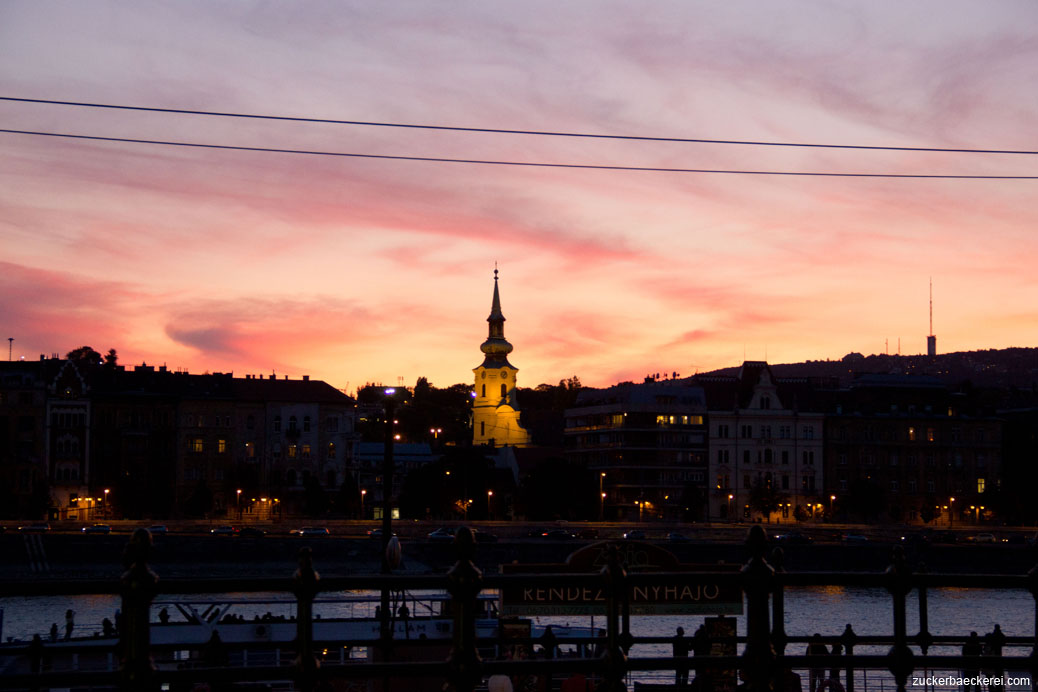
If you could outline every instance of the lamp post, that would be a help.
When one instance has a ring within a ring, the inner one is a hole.
[[[834,517],[834,507],[835,495],[831,493],[830,498],[830,519],[831,521]]]
[[[730,523],[735,521],[733,505],[734,494],[728,494],[728,514]]]
[[[393,396],[397,391],[392,388],[385,388],[385,411],[384,454],[382,472],[383,479],[382,528],[382,550],[381,573],[388,575],[391,571],[388,548],[392,535],[392,479],[394,471],[394,416],[395,400]],[[383,644],[383,654],[387,656],[393,633],[390,620],[390,594],[387,586],[382,586],[380,594],[380,638]]]
[[[106,488],[103,492],[102,519],[105,520],[107,519],[107,498],[111,489]]]
[[[952,527],[954,523],[954,506],[955,498],[950,496],[949,515],[949,527]]]
[[[493,490],[487,490],[487,520],[491,519],[491,501],[493,494]]]
[[[364,506],[364,500],[367,493],[367,489],[360,489],[360,518],[361,520],[365,519]]]
[[[599,490],[600,502],[599,521],[604,521],[604,509],[605,493],[603,489],[603,484],[606,473],[604,472],[600,472],[599,477]]]
[[[240,522],[242,520],[241,497],[242,490],[237,488],[236,493],[238,518]]]

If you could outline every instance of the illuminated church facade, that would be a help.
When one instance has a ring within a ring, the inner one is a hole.
[[[516,398],[517,375],[518,369],[507,360],[514,347],[504,338],[504,317],[501,308],[497,272],[495,268],[492,308],[488,318],[489,328],[488,338],[480,347],[484,357],[483,362],[473,370],[475,383],[472,416],[474,445],[508,445],[520,447],[529,445],[529,434],[519,423],[520,413]]]

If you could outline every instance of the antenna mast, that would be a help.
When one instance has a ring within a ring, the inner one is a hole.
[[[929,288],[929,335],[933,337],[933,309],[932,286],[932,277],[930,277]]]

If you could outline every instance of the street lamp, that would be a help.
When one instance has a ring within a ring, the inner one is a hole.
[[[434,435],[434,440],[437,439],[439,434],[442,433],[442,428],[430,428],[430,433]]]
[[[241,496],[242,490],[238,488],[236,492],[237,502],[238,518],[240,522],[242,518],[241,500]]]
[[[102,518],[105,519],[107,518],[107,499],[110,489],[106,488],[104,490],[102,514]]]
[[[835,495],[831,493],[830,498],[830,516],[832,520],[832,518],[834,514],[834,507]]]
[[[489,520],[491,517],[491,499],[493,495],[493,490],[487,490],[487,519]]]
[[[599,494],[601,499],[600,504],[599,521],[604,521],[604,503],[606,495],[603,489],[603,484],[606,473],[604,472],[600,472],[599,479]]]
[[[734,522],[735,519],[733,515],[733,506],[734,494],[728,494],[728,509],[729,521]]]
[[[365,519],[364,508],[364,500],[367,493],[367,489],[361,489],[360,494],[360,519]]]
[[[949,520],[949,527],[953,526],[954,520],[954,506],[955,498],[950,496]]]

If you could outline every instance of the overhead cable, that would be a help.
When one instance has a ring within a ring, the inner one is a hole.
[[[924,147],[868,145],[713,139],[611,134],[470,127],[318,118],[152,107],[0,96],[1,101],[160,113],[293,122],[443,131],[496,134],[657,142],[727,145],[888,151],[1017,155],[1038,155],[1038,150],[984,149],[968,148]]]
[[[1038,176],[1016,175],[921,174],[858,173],[729,169],[708,169],[605,165],[471,159],[378,154],[256,147],[176,141],[97,136],[50,132],[7,129],[0,129],[0,133],[95,141],[250,152],[407,161],[505,166],[618,171],[634,171],[670,173],[816,177],[930,179],[1011,180],[1038,180]]]

